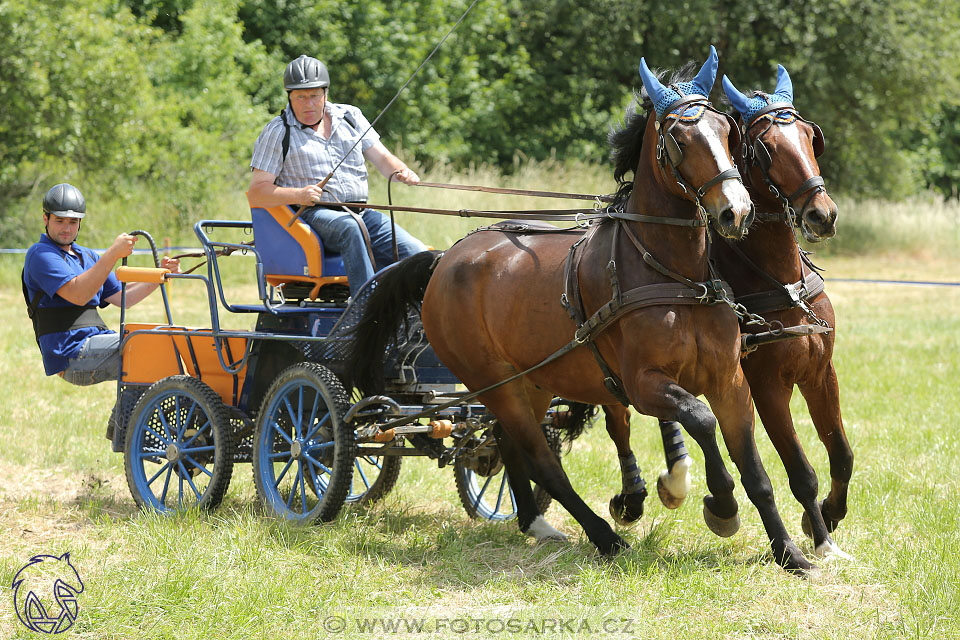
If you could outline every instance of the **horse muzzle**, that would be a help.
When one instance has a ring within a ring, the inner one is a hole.
[[[803,237],[810,242],[819,242],[833,237],[836,233],[836,223],[838,215],[838,209],[835,203],[830,199],[826,197],[826,203],[819,203],[805,208],[800,216],[800,227]]]

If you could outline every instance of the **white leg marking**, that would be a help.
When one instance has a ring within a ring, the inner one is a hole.
[[[683,500],[688,495],[691,488],[691,480],[688,472],[692,464],[692,458],[688,455],[674,463],[673,467],[669,472],[665,470],[660,474],[660,478],[661,482],[671,495],[678,499]]]
[[[843,551],[834,543],[828,540],[821,544],[815,548],[815,554],[827,561],[834,560],[848,561],[853,560],[852,556]]]
[[[540,514],[531,524],[525,533],[533,537],[539,542],[549,540],[566,541],[567,537],[562,533],[554,528]]]

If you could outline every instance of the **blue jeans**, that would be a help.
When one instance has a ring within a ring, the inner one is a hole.
[[[92,336],[84,341],[77,356],[69,360],[67,367],[63,373],[63,379],[74,385],[87,386],[110,380],[116,380],[120,363],[120,352],[119,348],[120,336],[116,333],[105,333]]]
[[[318,207],[310,207],[300,217],[320,235],[325,248],[341,254],[348,279],[351,296],[379,270],[393,262],[392,237],[391,225],[389,217],[371,208],[365,208],[361,215],[370,237],[376,265],[371,265],[362,232],[353,216],[343,211]],[[399,260],[426,250],[425,245],[399,226],[395,226]]]

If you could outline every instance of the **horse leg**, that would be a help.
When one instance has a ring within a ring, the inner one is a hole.
[[[643,514],[643,503],[647,496],[646,486],[642,477],[635,457],[630,446],[630,418],[629,409],[621,405],[603,405],[606,429],[617,449],[622,479],[622,488],[620,493],[611,498],[609,505],[609,512],[616,522],[622,525],[628,525],[637,521]]]
[[[835,555],[846,556],[832,541],[817,502],[818,480],[815,472],[805,455],[796,433],[795,427],[789,407],[790,398],[792,394],[792,386],[776,385],[768,382],[763,385],[758,385],[753,395],[756,408],[765,429],[780,457],[785,467],[793,494],[804,509],[804,522],[808,523],[810,534],[814,541],[816,553],[822,556]]]
[[[661,420],[659,425],[666,461],[666,469],[660,473],[657,483],[658,495],[663,505],[669,509],[676,509],[681,505],[690,491],[691,481],[688,472],[692,464],[692,460],[687,451],[681,430],[681,426],[678,422]]]
[[[518,525],[521,531],[541,542],[551,540],[566,541],[567,537],[548,523],[540,512],[530,482],[529,471],[520,451],[512,439],[506,434],[498,422],[493,431],[501,458],[510,481],[510,485],[517,510]]]
[[[573,489],[558,459],[551,450],[540,425],[550,400],[549,396],[532,402],[527,398],[536,398],[536,392],[517,381],[483,395],[481,399],[497,418],[501,427],[516,450],[508,443],[504,464],[513,484],[514,477],[520,480],[520,495],[515,495],[518,501],[518,524],[524,532],[528,532],[536,519],[529,514],[537,512],[529,482],[530,478],[543,488],[577,520],[590,540],[602,555],[612,555],[630,546],[615,533],[608,523],[593,512]]]
[[[734,384],[717,394],[711,394],[708,398],[720,424],[720,429],[729,453],[741,474],[741,481],[748,496],[758,511],[769,539],[774,558],[786,570],[793,573],[803,573],[814,568],[806,559],[790,537],[776,508],[772,486],[761,462],[754,437],[754,414],[750,390],[741,373],[738,377],[739,384]]]
[[[716,439],[716,429],[717,421],[710,409],[702,402],[681,387],[674,381],[660,374],[641,373],[635,378],[631,398],[635,406],[646,414],[656,416],[663,422],[678,421],[703,450],[707,485],[710,492],[704,499],[704,519],[711,531],[722,537],[732,536],[739,528],[738,505],[733,494],[734,482],[725,467]]]
[[[847,507],[847,492],[853,466],[853,453],[847,440],[842,421],[839,400],[839,390],[835,370],[831,361],[828,365],[821,383],[817,385],[801,385],[800,390],[806,401],[812,420],[820,438],[827,450],[830,464],[831,488],[826,498],[820,505],[820,510],[828,531],[832,532],[846,515]]]

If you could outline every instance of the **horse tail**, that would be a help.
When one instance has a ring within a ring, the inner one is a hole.
[[[394,340],[401,325],[407,318],[411,309],[419,310],[428,283],[443,251],[425,251],[404,259],[378,276],[375,287],[367,299],[360,318],[356,324],[348,333],[350,344],[345,375],[347,387],[356,387],[365,395],[375,395],[383,392],[384,385],[384,360],[389,343]]]
[[[562,438],[564,442],[571,443],[582,435],[588,427],[592,425],[598,410],[598,406],[579,402],[568,402],[566,410],[556,412],[554,424],[562,431]]]

